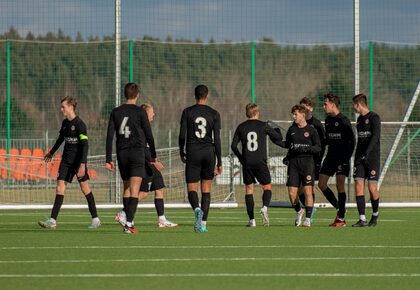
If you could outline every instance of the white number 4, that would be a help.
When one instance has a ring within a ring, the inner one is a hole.
[[[123,121],[122,122],[120,127],[119,132],[120,135],[124,135],[125,138],[129,138],[129,137],[131,133],[130,129],[129,131],[129,126],[126,126],[127,122],[129,117],[124,117]]]

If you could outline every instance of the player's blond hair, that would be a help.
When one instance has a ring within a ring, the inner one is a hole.
[[[260,110],[257,104],[253,103],[248,103],[246,106],[246,115],[248,118],[252,118],[256,116],[260,111]]]
[[[147,111],[148,110],[153,108],[153,106],[151,104],[145,103],[141,105],[140,104],[140,108],[141,108]]]

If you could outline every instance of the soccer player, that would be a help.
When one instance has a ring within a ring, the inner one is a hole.
[[[254,215],[254,200],[253,196],[254,188],[254,184],[257,180],[261,185],[263,192],[262,198],[263,206],[260,211],[264,226],[269,226],[268,208],[270,203],[272,194],[271,177],[267,163],[267,151],[266,136],[269,136],[272,141],[282,141],[282,136],[278,128],[278,132],[267,124],[269,123],[259,120],[260,110],[257,104],[250,103],[246,105],[246,115],[248,120],[240,124],[236,130],[231,144],[231,148],[233,152],[238,158],[242,165],[243,175],[243,181],[245,185],[245,201],[249,218],[249,223],[245,226],[250,227],[256,227]],[[239,151],[238,146],[241,142],[242,152]]]
[[[55,201],[51,212],[51,216],[48,220],[37,222],[42,228],[55,229],[57,224],[56,221],[63,202],[67,183],[72,181],[75,175],[76,175],[82,192],[85,196],[92,219],[89,228],[94,229],[98,228],[101,224],[97,214],[96,206],[94,197],[88,183],[89,178],[87,166],[88,143],[87,129],[85,123],[76,115],[77,99],[71,96],[67,96],[61,100],[61,110],[65,118],[62,123],[59,135],[53,147],[45,156],[45,161],[49,162],[64,140],[65,144],[58,172]]]
[[[321,145],[321,152],[314,154],[315,170],[315,181],[319,181],[319,174],[321,167],[322,159],[324,155],[325,151],[325,130],[320,120],[313,116],[312,113],[314,108],[313,103],[309,98],[305,97],[300,100],[299,104],[305,106],[308,111],[306,118],[306,122],[317,130],[318,135],[320,139]],[[305,206],[305,196],[303,192],[303,188],[301,187],[298,192],[301,203]],[[313,193],[313,199],[315,203],[315,196]],[[314,207],[312,214],[316,211]]]
[[[124,92],[126,103],[112,110],[108,125],[106,145],[106,168],[110,171],[114,171],[114,164],[112,160],[112,144],[115,132],[116,134],[116,152],[120,174],[124,184],[123,201],[124,212],[126,213],[126,223],[122,224],[124,232],[128,234],[137,234],[138,232],[133,225],[135,214],[137,209],[140,187],[143,178],[146,174],[145,163],[145,148],[148,143],[151,154],[150,162],[156,162],[156,154],[153,135],[146,111],[135,104],[140,96],[139,87],[134,83],[129,83],[125,85]]]
[[[379,115],[369,110],[367,103],[367,97],[363,94],[357,94],[353,99],[353,109],[360,115],[357,119],[357,130],[358,138],[354,164],[355,170],[354,174],[355,184],[356,201],[359,214],[359,221],[351,226],[355,227],[376,226],[379,213],[379,202],[380,194],[377,187],[380,167],[380,149],[381,121]],[[368,179],[368,188],[370,195],[372,210],[372,216],[368,224],[365,215],[365,198],[364,193],[365,179]]]
[[[156,160],[153,163],[150,149],[148,146],[145,149],[146,166],[147,166],[151,169],[152,173],[151,175],[147,175],[142,181],[140,188],[140,194],[139,199],[141,200],[147,197],[149,191],[154,191],[155,193],[154,203],[156,211],[158,215],[158,221],[157,226],[161,228],[169,227],[170,228],[177,227],[177,224],[167,220],[164,214],[164,193],[163,189],[165,186],[162,174],[161,173],[164,167],[163,167],[162,163]],[[139,107],[146,110],[149,122],[153,122],[155,114],[153,106],[149,104],[143,104]]]
[[[313,189],[315,177],[315,164],[313,156],[321,151],[321,145],[317,131],[314,127],[310,125],[306,122],[306,118],[308,111],[304,105],[296,105],[291,108],[291,112],[293,116],[294,124],[291,125],[286,134],[286,140],[278,143],[281,147],[288,148],[288,168],[287,172],[288,178],[287,183],[290,201],[296,212],[295,226],[301,225],[303,215],[305,211],[301,207],[298,196],[298,189],[302,184],[305,197],[306,218],[303,224],[304,227],[310,227],[312,222],[311,219],[313,207]]]
[[[345,183],[346,179],[349,175],[350,165],[350,161],[355,145],[355,139],[351,124],[349,119],[341,113],[339,108],[340,102],[339,96],[329,93],[324,96],[324,101],[323,106],[324,110],[328,115],[325,120],[326,142],[328,149],[327,154],[323,162],[320,172],[318,186],[326,198],[337,211],[337,214],[330,226],[335,227],[339,227],[346,226],[345,218],[346,206],[346,200]],[[338,201],[331,189],[327,185],[329,177],[336,175],[336,185],[338,193]]]
[[[211,107],[206,105],[208,98],[208,88],[204,85],[198,85],[195,89],[195,96],[196,104],[183,110],[180,127],[179,140],[179,147],[181,160],[186,163],[185,172],[188,194],[188,199],[194,212],[195,217],[194,232],[207,232],[206,224],[210,205],[210,195],[213,177],[222,173],[221,147],[220,135],[221,123],[220,114]],[[201,180],[201,190],[202,196],[200,209],[198,194],[198,184]],[[215,168],[215,154],[217,158],[217,164]]]

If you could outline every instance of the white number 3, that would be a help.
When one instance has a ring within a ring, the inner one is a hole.
[[[202,117],[198,117],[197,119],[196,117],[195,123],[199,125],[197,126],[199,131],[195,131],[195,135],[199,138],[204,138],[206,134],[206,123],[207,125],[206,119]]]

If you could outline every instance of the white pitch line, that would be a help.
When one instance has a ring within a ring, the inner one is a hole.
[[[163,278],[190,277],[197,277],[201,278],[206,277],[332,277],[330,278],[339,277],[397,277],[420,278],[420,273],[345,273],[130,273],[124,274],[102,273],[80,274],[65,274],[59,273],[57,274],[0,274],[0,278],[137,278],[152,278],[159,277]]]
[[[17,264],[56,263],[125,263],[132,262],[130,263],[145,262],[182,262],[203,261],[208,262],[221,261],[226,262],[233,261],[237,262],[238,261],[298,261],[296,260],[307,261],[330,260],[332,261],[337,260],[378,260],[382,261],[387,260],[420,260],[420,257],[244,257],[222,258],[212,258],[155,258],[133,259],[90,259],[68,260],[0,260],[0,264]]]
[[[249,248],[253,249],[260,248],[296,248],[296,245],[226,245],[214,245],[192,246],[173,246],[169,245],[165,246],[150,245],[136,246],[126,246],[123,245],[119,246],[20,246],[8,246],[0,247],[0,250],[49,250],[78,249],[120,249],[124,250],[129,249],[157,249],[161,250],[170,249],[245,249]],[[306,248],[363,248],[370,249],[374,248],[397,249],[420,249],[420,245],[395,245],[397,246],[389,245],[299,245],[299,249]]]

